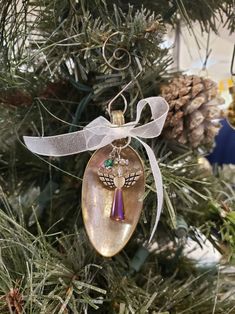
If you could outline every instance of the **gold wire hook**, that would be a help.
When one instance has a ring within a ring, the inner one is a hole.
[[[114,51],[111,58],[108,61],[105,50],[109,40],[113,37],[117,35],[122,35],[122,33],[118,31],[108,36],[108,37],[105,41],[102,47],[102,55],[106,64],[112,69],[114,70],[121,71],[128,69],[131,64],[132,59],[131,55],[127,49],[121,47],[114,49]],[[137,56],[135,56],[135,58],[139,71],[137,75],[127,84],[123,87],[119,93],[108,103],[107,108],[110,118],[111,116],[111,111],[112,111],[111,107],[113,103],[117,98],[121,96],[124,102],[124,108],[122,112],[125,113],[127,109],[127,101],[123,93],[138,77],[142,72],[143,70],[142,66]],[[118,68],[114,66],[110,63],[110,60],[114,60],[119,61],[123,59],[125,55],[128,57],[128,61],[126,65],[122,67]],[[119,53],[123,53],[122,55],[118,56],[118,52]]]
[[[108,107],[107,110],[109,114],[110,118],[111,116],[111,107],[114,101],[120,96],[122,97],[124,101],[124,105],[123,114],[126,112],[127,108],[127,101],[124,95],[123,94],[123,93],[138,77],[142,72],[141,70],[129,83],[125,85],[119,93],[113,98],[111,100],[108,104],[107,107]]]
[[[120,96],[121,96],[124,102],[124,107],[122,111],[122,112],[124,115],[127,109],[127,100],[123,94],[122,93],[118,93],[108,104],[107,109],[108,112],[110,117],[111,117],[111,112],[114,110],[111,110],[111,107],[114,101]]]

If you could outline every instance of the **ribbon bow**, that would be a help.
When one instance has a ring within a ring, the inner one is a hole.
[[[160,217],[163,201],[163,191],[162,176],[154,153],[150,146],[139,138],[154,138],[160,135],[169,109],[167,102],[161,97],[149,97],[138,102],[136,110],[137,112],[135,121],[119,126],[114,125],[104,117],[100,116],[88,124],[83,130],[55,136],[43,137],[32,137],[24,136],[25,143],[29,150],[37,154],[48,156],[66,156],[86,151],[99,149],[111,143],[116,140],[128,137],[137,139],[144,147],[148,156],[155,183],[157,194],[157,209],[155,222],[149,241],[151,241],[156,230]],[[152,117],[153,120],[141,126],[137,126],[141,116],[142,111],[147,104],[150,106]]]

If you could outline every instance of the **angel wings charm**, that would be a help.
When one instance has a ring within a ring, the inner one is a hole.
[[[117,157],[113,157],[111,153],[110,159],[105,160],[103,166],[100,167],[97,173],[98,173],[99,178],[103,184],[107,187],[111,189],[115,189],[114,194],[110,216],[110,218],[114,220],[123,222],[125,220],[124,205],[122,191],[123,188],[129,188],[133,186],[137,182],[143,172],[139,169],[133,169],[129,168],[129,161],[127,158],[126,160],[120,157],[120,154],[117,154]]]

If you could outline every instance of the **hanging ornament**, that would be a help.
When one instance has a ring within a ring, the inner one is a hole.
[[[219,132],[220,124],[215,120],[221,117],[221,110],[218,106],[224,103],[224,99],[218,95],[218,91],[217,84],[211,80],[194,75],[183,75],[173,79],[173,80],[166,85],[162,86],[161,91],[162,96],[168,101],[170,108],[163,131],[163,136],[169,139],[174,139],[180,143],[195,148],[201,145],[211,145],[214,141],[214,137]]]
[[[157,207],[156,220],[149,241],[151,241],[156,229],[160,216],[163,199],[163,191],[161,173],[155,156],[150,146],[139,138],[153,138],[159,136],[163,127],[167,114],[169,108],[167,102],[161,97],[150,97],[139,101],[136,108],[136,120],[125,124],[124,119],[123,112],[109,110],[111,118],[111,122],[101,116],[92,121],[81,131],[54,136],[46,137],[24,137],[25,143],[29,150],[37,154],[57,157],[70,155],[86,151],[97,150],[93,155],[88,163],[84,174],[82,192],[82,208],[85,227],[89,238],[94,247],[101,255],[109,257],[118,253],[126,244],[134,231],[139,219],[143,204],[144,188],[145,184],[143,163],[135,150],[130,147],[131,138],[138,140],[144,147],[148,156],[156,187],[157,193]],[[148,103],[150,107],[153,120],[148,123],[138,126],[142,111]]]
[[[229,91],[232,97],[232,101],[227,111],[227,120],[231,127],[234,128],[235,128],[235,91],[234,78],[235,74],[234,69],[235,49],[235,43],[234,45],[232,57],[230,69],[230,71],[232,78],[233,85],[229,88]]]
[[[227,111],[227,120],[230,126],[235,129],[235,86],[233,86],[229,88],[229,91],[232,97],[232,101]]]
[[[143,205],[143,200],[145,183],[143,163],[138,155],[129,145],[129,140],[119,140],[110,145],[104,147],[95,152],[91,158],[86,168],[83,179],[82,200],[83,219],[88,236],[91,242],[97,251],[104,256],[112,256],[119,252],[125,245],[134,231],[139,219]],[[112,111],[112,124],[119,126],[124,125],[124,117],[122,111]]]

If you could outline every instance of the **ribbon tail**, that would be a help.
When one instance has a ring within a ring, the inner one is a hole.
[[[148,242],[150,243],[152,240],[157,228],[158,222],[159,222],[162,209],[163,201],[163,184],[161,172],[157,161],[154,153],[150,146],[138,138],[137,137],[138,140],[144,147],[148,156],[155,183],[157,196],[157,206],[156,217],[154,225]]]
[[[86,150],[86,144],[84,130],[75,132],[63,134],[55,136],[41,137],[35,137],[25,136],[23,137],[25,144],[30,151],[37,154],[47,156],[51,156],[58,157],[70,155],[82,152]]]
[[[119,134],[114,134],[109,131],[113,129],[111,129],[109,121],[102,117],[98,117],[90,123],[83,130],[59,135],[43,137],[35,137],[25,136],[23,137],[25,144],[30,151],[37,154],[47,156],[51,156],[58,157],[71,155],[79,153],[90,150],[95,150],[100,148],[109,144],[119,136]]]

